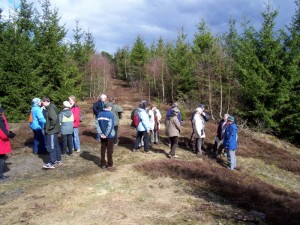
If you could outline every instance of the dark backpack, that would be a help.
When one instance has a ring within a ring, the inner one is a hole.
[[[131,116],[132,121],[131,124],[132,127],[137,128],[139,124],[140,120],[139,115],[140,112],[139,109],[136,109],[132,111]]]

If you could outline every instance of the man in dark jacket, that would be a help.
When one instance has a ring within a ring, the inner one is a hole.
[[[93,108],[93,112],[95,116],[96,120],[95,118],[95,127],[97,132],[96,136],[96,140],[99,141],[100,141],[100,137],[99,132],[100,134],[100,128],[98,123],[97,116],[99,113],[99,112],[103,111],[104,107],[105,109],[105,104],[107,99],[107,95],[105,94],[101,94],[96,103],[94,103]]]
[[[98,113],[97,118],[99,125],[100,129],[100,133],[99,133],[101,140],[101,158],[100,167],[104,169],[105,168],[112,168],[113,166],[113,161],[112,154],[113,156],[114,139],[115,135],[114,126],[114,116],[112,112],[111,113],[112,108],[113,107],[109,106],[108,107]],[[105,157],[107,151],[107,163]]]
[[[56,165],[57,166],[63,165],[63,164],[61,160],[61,150],[58,141],[58,135],[60,131],[60,128],[59,119],[57,107],[52,103],[51,103],[49,98],[47,97],[42,98],[42,102],[46,109],[47,110],[46,115],[46,126],[45,130],[46,148],[50,155],[50,160],[48,164],[43,165],[43,168],[48,169],[54,169]]]

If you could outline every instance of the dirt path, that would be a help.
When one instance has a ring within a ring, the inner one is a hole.
[[[27,124],[12,124],[13,130],[17,132],[17,137],[13,140],[14,152],[7,162],[8,168],[6,175],[11,176],[8,181],[0,183],[0,225],[13,224],[77,224],[146,225],[163,224],[250,224],[246,222],[235,222],[230,215],[244,211],[228,204],[225,200],[205,191],[203,196],[196,196],[184,181],[164,177],[154,179],[139,172],[133,166],[137,164],[148,161],[167,160],[165,154],[168,150],[168,146],[161,144],[153,146],[153,154],[131,153],[135,131],[130,126],[130,112],[143,97],[124,82],[113,78],[108,95],[113,95],[125,111],[120,125],[120,145],[115,148],[114,159],[116,170],[112,171],[103,170],[99,168],[100,145],[95,139],[94,119],[91,110],[93,101],[89,100],[81,103],[80,105],[84,113],[84,120],[80,128],[82,148],[81,153],[65,159],[64,165],[53,170],[43,170],[41,165],[48,160],[48,155],[33,155],[30,146],[32,139],[32,133]],[[274,169],[272,165],[266,165],[258,159],[248,158],[240,158],[238,162],[244,162],[239,172],[247,174],[261,174],[261,179],[290,191],[300,192],[299,176],[278,168]],[[211,160],[204,158],[196,158],[185,146],[185,142],[189,134],[189,121],[185,122],[180,146],[177,152],[180,160]],[[207,128],[208,135],[206,143],[212,143],[216,124],[208,123]],[[214,161],[211,161],[211,166],[221,168],[222,166]],[[260,163],[260,168],[254,167],[256,163]],[[164,116],[165,111],[161,109]]]

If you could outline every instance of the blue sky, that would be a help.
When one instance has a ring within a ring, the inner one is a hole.
[[[197,26],[203,18],[212,34],[222,33],[226,32],[228,28],[228,21],[230,17],[234,18],[237,22],[238,27],[244,16],[251,20],[253,25],[258,29],[262,23],[262,18],[261,13],[265,8],[267,0],[50,0],[52,5],[57,8],[61,17],[61,23],[65,25],[68,31],[68,37],[72,37],[72,31],[75,27],[75,20],[79,20],[79,25],[83,30],[91,32],[96,43],[96,47],[99,52],[104,51],[114,54],[118,49],[126,46],[131,47],[138,35],[140,35],[148,46],[152,43],[157,41],[161,37],[166,41],[175,41],[179,31],[182,27],[187,35],[188,40],[192,41],[194,35],[197,31]],[[282,28],[290,23],[292,17],[295,11],[295,5],[294,0],[269,0],[274,8],[279,10],[279,14],[276,20],[277,28]],[[9,10],[13,5],[14,0],[0,0],[0,7],[4,9],[4,15],[6,19],[9,14]],[[17,6],[20,0],[15,0]],[[28,0],[29,3],[34,1]]]

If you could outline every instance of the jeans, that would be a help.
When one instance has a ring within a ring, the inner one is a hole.
[[[236,159],[235,150],[228,150],[227,156],[229,167],[232,171],[233,170],[236,168]]]
[[[96,136],[96,140],[100,141],[100,135],[101,131],[97,117],[95,120],[95,127],[97,132]]]
[[[138,130],[137,135],[135,142],[134,149],[138,149],[140,142],[141,144],[141,140],[143,137],[144,145],[144,151],[147,152],[149,151],[149,136],[147,132],[145,131],[139,131]]]
[[[73,135],[71,134],[65,134],[67,135],[62,135],[63,141],[63,145],[62,154],[66,154],[67,152],[67,148],[68,150],[68,154],[70,155],[72,154],[73,144]]]
[[[196,153],[200,155],[202,154],[202,148],[201,150],[203,143],[204,145],[204,138],[197,138],[196,137],[195,142]]]
[[[0,155],[0,177],[4,176],[3,175],[5,163],[5,155]]]
[[[173,156],[175,155],[175,151],[178,145],[178,136],[172,136],[174,137],[169,137],[169,139],[171,143],[171,149],[169,153],[169,155]]]
[[[50,154],[50,162],[48,163],[54,164],[56,160],[57,161],[61,161],[61,150],[58,141],[58,134],[56,133],[57,134],[52,134],[46,135],[46,142],[47,150]]]
[[[34,154],[43,153],[47,152],[45,144],[45,139],[42,128],[37,130],[33,130],[34,136],[33,148],[33,152]]]
[[[114,139],[108,138],[101,138],[101,160],[100,165],[101,167],[105,166],[112,167],[113,165],[113,159],[112,157],[113,153]],[[106,155],[107,152],[107,163],[105,157]]]
[[[74,128],[73,131],[73,146],[75,150],[76,150],[80,149],[80,143],[79,134],[79,130],[78,128]]]

